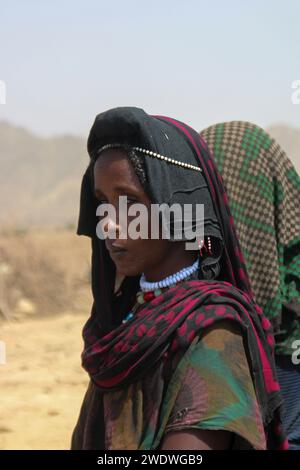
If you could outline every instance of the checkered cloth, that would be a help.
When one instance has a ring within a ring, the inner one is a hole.
[[[212,152],[223,177],[240,242],[244,253],[247,268],[256,300],[263,308],[265,313],[273,323],[276,339],[276,353],[281,354],[289,354],[293,351],[292,344],[295,339],[300,339],[300,178],[289,159],[274,139],[258,126],[247,122],[233,121],[214,125],[204,130],[201,134]]]

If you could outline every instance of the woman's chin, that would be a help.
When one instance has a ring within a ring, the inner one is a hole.
[[[142,272],[138,267],[130,265],[131,264],[127,262],[127,263],[119,261],[118,259],[118,261],[114,259],[115,260],[113,260],[116,266],[117,272],[122,276],[131,276],[129,277],[137,276],[141,275]]]
[[[131,269],[122,270],[117,267],[119,273],[124,276],[129,277],[131,277],[140,276],[141,274],[142,273],[137,270]]]

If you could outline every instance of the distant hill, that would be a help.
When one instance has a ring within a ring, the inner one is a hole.
[[[68,135],[49,138],[41,138],[36,136],[24,129],[13,126],[5,122],[0,122],[0,229],[6,228],[36,226],[44,227],[49,226],[63,226],[76,223],[78,211],[80,183],[83,172],[88,163],[88,156],[86,150],[86,144],[83,138]]]
[[[88,163],[88,156],[86,150],[86,142],[84,138],[68,135],[49,138],[43,138],[36,136],[25,129],[14,126],[6,122],[0,122],[0,230],[17,228],[65,226],[77,224],[80,185],[83,172]],[[267,130],[275,137],[285,150],[300,173],[300,129],[294,128],[284,125],[274,125]]]

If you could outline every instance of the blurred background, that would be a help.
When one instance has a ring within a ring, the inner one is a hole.
[[[240,2],[236,0],[206,2],[201,0],[171,0],[146,2],[133,0],[105,2],[101,0],[70,1],[0,0],[0,78],[2,94],[0,108],[0,340],[6,344],[6,363],[0,363],[0,449],[67,449],[87,384],[87,377],[79,365],[82,346],[81,329],[89,315],[91,306],[90,279],[90,240],[75,235],[81,178],[88,161],[86,138],[96,114],[114,106],[138,106],[150,113],[170,115],[186,122],[199,131],[216,122],[239,119],[252,121],[268,130],[280,143],[299,171],[300,167],[300,99],[292,99],[300,77],[300,4],[297,0]]]

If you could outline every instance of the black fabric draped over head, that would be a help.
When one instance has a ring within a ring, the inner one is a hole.
[[[88,151],[92,162],[96,160],[99,149],[106,144],[119,143],[134,147],[140,147],[170,158],[199,167],[199,162],[189,142],[185,140],[177,129],[169,123],[163,121],[156,117],[147,115],[141,108],[117,108],[99,114],[96,118],[88,139]],[[164,203],[171,205],[175,203],[180,205],[187,204],[204,204],[205,210],[205,234],[222,239],[218,222],[206,181],[201,172],[180,167],[157,158],[146,155],[143,160],[148,184],[149,195],[152,203],[160,204]],[[89,213],[89,208],[84,207],[80,214],[78,233],[94,237],[95,229],[95,218]],[[203,224],[202,220],[197,220],[194,213],[193,222],[190,228],[196,231]],[[90,201],[84,199],[84,203],[91,207]],[[177,237],[173,226],[174,235],[171,239]]]
[[[119,324],[123,316],[130,307],[137,289],[139,277],[125,278],[121,289],[123,294],[115,304],[113,292],[115,275],[115,267],[102,240],[97,237],[96,232],[97,219],[96,210],[98,203],[93,192],[93,166],[97,158],[99,149],[104,145],[117,143],[145,149],[175,160],[193,165],[201,168],[202,172],[178,166],[147,155],[143,156],[149,196],[153,204],[204,204],[204,234],[220,241],[219,251],[214,257],[205,259],[205,267],[214,274],[219,274],[219,279],[231,282],[236,286],[249,290],[248,279],[243,270],[244,266],[241,253],[237,258],[236,251],[240,252],[237,240],[230,224],[229,208],[224,203],[225,192],[215,169],[207,147],[196,132],[184,124],[166,117],[149,115],[139,108],[131,107],[120,107],[103,112],[96,117],[88,139],[88,152],[90,156],[90,163],[84,175],[81,190],[80,210],[77,234],[92,237],[92,287],[94,299],[93,313],[97,315],[105,331]],[[203,222],[193,218],[193,230]],[[222,253],[221,267],[217,264]],[[225,246],[222,252],[223,242]]]

